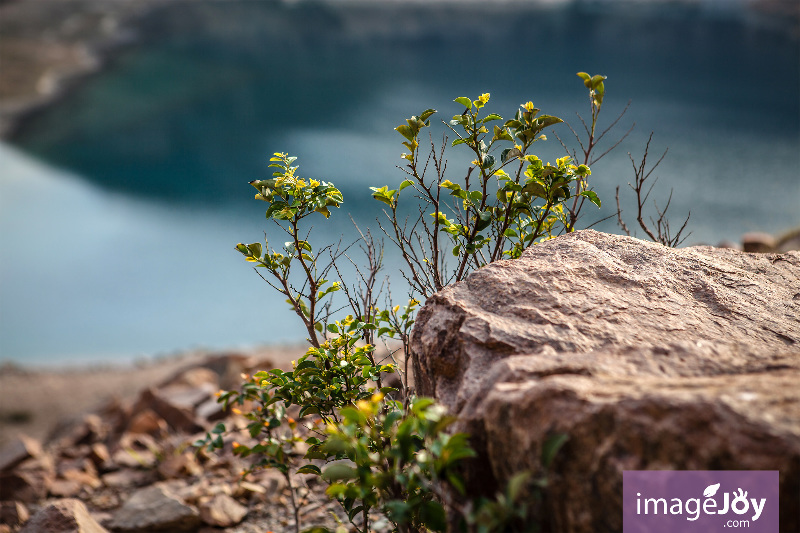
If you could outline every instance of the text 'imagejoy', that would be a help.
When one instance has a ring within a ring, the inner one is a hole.
[[[624,471],[623,476],[623,524],[625,533],[646,532],[654,533],[680,531],[726,532],[739,529],[754,533],[777,533],[779,528],[778,502],[779,498],[779,473],[775,471]]]

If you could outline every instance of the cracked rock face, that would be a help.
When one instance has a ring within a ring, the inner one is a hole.
[[[622,470],[668,469],[685,470],[781,470],[781,530],[800,530],[796,501],[800,486],[800,253],[752,254],[710,247],[674,249],[632,238],[584,230],[532,247],[519,260],[494,263],[430,298],[418,316],[412,336],[418,394],[434,396],[460,416],[459,429],[469,432],[479,457],[466,471],[472,489],[489,494],[499,488],[517,471],[527,469],[541,474],[541,446],[550,435],[562,433],[570,437],[552,464],[543,514],[555,531],[622,531]]]

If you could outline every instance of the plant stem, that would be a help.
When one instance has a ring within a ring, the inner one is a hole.
[[[289,489],[292,507],[293,507],[294,518],[295,528],[295,533],[300,533],[300,528],[299,507],[296,502],[295,495],[295,490],[292,484],[290,472],[287,470],[284,474],[287,481],[287,485]]]

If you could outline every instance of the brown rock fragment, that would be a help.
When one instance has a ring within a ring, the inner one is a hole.
[[[226,494],[217,494],[213,498],[199,506],[201,518],[206,524],[217,527],[231,527],[241,522],[248,513],[248,509]]]
[[[766,253],[773,252],[776,248],[777,241],[772,235],[762,232],[749,232],[741,236],[743,252],[754,253]]]
[[[59,498],[74,498],[80,495],[82,491],[82,486],[78,481],[65,479],[55,479],[50,484],[48,491],[50,495]]]
[[[194,457],[194,454],[190,452],[185,452],[181,454],[169,456],[158,465],[158,473],[165,479],[170,479],[188,475],[197,475],[202,471]]]
[[[6,471],[10,470],[27,459],[33,457],[39,457],[42,453],[42,447],[38,440],[20,434],[16,439],[6,446],[0,452],[0,471]]]
[[[25,460],[12,471],[0,473],[0,500],[14,500],[28,503],[32,503],[42,499],[46,496],[55,474],[51,458],[45,454],[38,458]]]
[[[0,501],[0,524],[4,524],[13,527],[17,527],[21,526],[29,519],[30,515],[27,508],[23,503],[16,501]]]
[[[136,470],[126,468],[118,471],[108,473],[102,476],[101,480],[104,485],[108,487],[121,488],[139,487],[156,480],[152,471]]]
[[[162,486],[156,485],[141,489],[131,495],[121,508],[115,512],[114,516],[109,525],[113,530],[127,532],[152,531],[194,531],[201,522],[197,509],[187,505],[179,498]]]
[[[127,427],[127,432],[135,434],[141,434],[158,435],[167,433],[168,426],[166,421],[151,409],[146,408],[132,416]]]
[[[212,390],[217,390],[219,387],[219,378],[218,374],[209,368],[201,367],[195,367],[177,373],[161,384],[160,388],[176,386],[182,386],[190,388],[200,388],[206,385],[210,385]]]
[[[172,403],[163,397],[154,389],[150,388],[143,391],[140,395],[139,399],[133,408],[133,413],[138,413],[147,409],[152,410],[165,420],[171,429],[189,433],[193,433],[203,430],[202,426],[196,421],[192,413],[191,409],[176,405]]]
[[[109,532],[94,520],[82,502],[74,499],[65,499],[54,502],[38,512],[29,520],[19,533],[107,533]]]
[[[96,468],[102,468],[110,461],[111,457],[108,449],[106,445],[102,443],[96,443],[91,446],[89,455],[90,461],[91,459]]]

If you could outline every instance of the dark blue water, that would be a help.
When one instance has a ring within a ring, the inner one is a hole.
[[[611,213],[615,187],[633,180],[627,151],[640,158],[648,133],[655,131],[651,157],[669,147],[655,195],[663,202],[674,187],[671,211],[676,220],[691,211],[689,243],[735,240],[746,230],[783,231],[800,224],[800,45],[790,31],[737,5],[713,2],[694,4],[601,2],[568,4],[545,8],[522,6],[355,7],[326,4],[230,1],[180,4],[155,13],[145,21],[142,44],[125,52],[79,90],[29,123],[13,143],[26,153],[74,175],[86,207],[62,212],[57,219],[34,200],[6,205],[3,221],[18,228],[46,220],[57,226],[67,218],[75,228],[59,237],[59,259],[30,249],[30,240],[52,241],[52,233],[3,234],[3,245],[18,252],[4,256],[2,358],[148,353],[194,346],[221,346],[302,339],[279,299],[272,298],[231,251],[235,242],[259,240],[263,227],[263,206],[253,200],[248,181],[266,176],[269,154],[284,150],[300,157],[301,174],[333,181],[346,195],[345,207],[363,225],[369,225],[380,209],[369,199],[369,186],[400,182],[400,136],[392,129],[406,117],[433,106],[445,120],[459,111],[454,98],[492,92],[489,109],[509,118],[525,100],[580,127],[575,112],[588,115],[588,99],[576,71],[608,75],[601,125],[606,126],[632,101],[611,141],[637,122],[631,136],[594,168],[592,179],[605,209],[590,214],[586,224]],[[350,230],[345,216],[320,227],[325,243]],[[88,230],[117,216],[113,201],[130,211],[108,235]],[[118,244],[105,265],[89,251],[116,238]],[[564,155],[553,133],[539,151],[546,160]],[[38,334],[42,317],[50,317],[51,334]],[[567,127],[555,131],[574,147]],[[252,292],[257,292],[258,306],[244,305]],[[436,123],[432,129],[437,141],[446,130]],[[35,269],[49,260],[49,277]],[[33,295],[39,305],[21,314]],[[20,194],[21,199],[35,198],[34,190]],[[599,228],[615,232],[613,220]],[[452,168],[460,160],[453,150]]]

